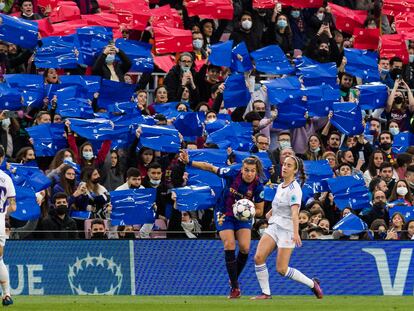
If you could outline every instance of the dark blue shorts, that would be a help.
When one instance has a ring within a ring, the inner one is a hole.
[[[248,221],[241,221],[237,220],[234,216],[225,216],[225,218],[221,226],[218,222],[217,219],[217,214],[215,214],[215,222],[216,228],[218,232],[225,230],[230,230],[237,231],[240,229],[251,229],[252,227],[252,220]]]

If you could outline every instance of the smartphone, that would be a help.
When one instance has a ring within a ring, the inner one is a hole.
[[[359,160],[361,160],[365,162],[365,158],[364,153],[363,151],[359,151]]]
[[[15,111],[11,111],[7,110],[3,112],[4,116],[7,118],[16,118],[18,117],[18,113]]]

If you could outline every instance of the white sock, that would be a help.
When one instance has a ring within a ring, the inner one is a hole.
[[[9,274],[6,265],[4,264],[3,257],[0,257],[0,283],[2,288],[3,296],[10,295]]]
[[[263,294],[269,295],[271,294],[270,290],[269,281],[269,277],[268,270],[266,264],[261,264],[263,265],[255,265],[255,269],[256,275],[258,280]]]
[[[309,288],[313,288],[314,286],[314,281],[309,278],[302,273],[300,271],[290,267],[288,267],[285,277],[289,278],[305,285],[309,287]]]

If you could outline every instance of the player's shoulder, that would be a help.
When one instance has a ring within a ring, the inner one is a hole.
[[[5,171],[0,170],[0,182],[4,183],[9,182],[11,183],[12,181],[11,177],[4,172]]]
[[[301,189],[301,187],[299,183],[298,184],[297,180],[294,180],[291,184],[290,182],[289,189],[292,190]]]

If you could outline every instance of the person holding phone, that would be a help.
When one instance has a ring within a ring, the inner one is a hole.
[[[98,75],[106,79],[118,82],[125,82],[124,75],[128,72],[132,65],[130,60],[126,54],[121,50],[116,47],[115,43],[111,40],[108,45],[104,48],[103,52],[97,59],[92,69],[93,75]],[[120,61],[115,60],[117,55],[119,57]]]
[[[399,130],[401,132],[407,131],[410,127],[410,121],[414,111],[414,97],[409,87],[406,82],[402,79],[396,79],[394,85],[394,86],[388,98],[386,107],[385,109],[386,117],[388,121],[392,120],[398,124]]]

